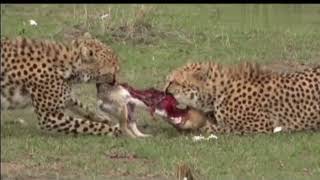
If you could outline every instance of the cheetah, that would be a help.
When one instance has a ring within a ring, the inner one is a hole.
[[[164,88],[164,92],[173,94],[179,103],[185,106],[193,107],[207,114],[207,123],[202,127],[202,131],[210,133],[227,133],[242,134],[265,133],[272,133],[276,127],[281,127],[283,132],[290,132],[308,130],[319,131],[320,127],[320,65],[309,67],[299,71],[282,73],[260,68],[259,64],[246,62],[237,65],[225,66],[212,62],[203,62],[201,63],[190,63],[173,71],[167,78],[167,83]]]
[[[104,119],[97,115],[86,106],[81,103],[73,94],[71,90],[73,84],[78,83],[84,83],[97,82],[114,84],[116,80],[116,76],[120,69],[117,55],[111,48],[100,41],[88,35],[74,39],[70,44],[65,44],[47,40],[39,40],[22,37],[1,39],[1,110],[23,108],[32,105],[37,116],[40,129],[50,132],[61,132],[67,134],[81,134],[104,135],[118,136],[122,132],[117,125],[112,125],[109,120]],[[68,110],[83,117],[78,118],[66,115],[66,110]]]

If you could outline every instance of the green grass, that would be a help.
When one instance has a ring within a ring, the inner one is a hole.
[[[237,63],[243,60],[256,61],[260,63],[267,63],[275,61],[288,60],[311,63],[320,61],[320,5],[193,5],[29,5],[2,5],[1,28],[1,36],[13,37],[21,34],[25,36],[61,40],[59,33],[63,28],[80,24],[101,40],[110,45],[116,50],[121,58],[121,80],[140,88],[151,87],[161,88],[164,84],[166,74],[189,61],[213,60],[225,64]],[[83,136],[78,137],[46,134],[37,129],[35,116],[31,109],[1,112],[1,165],[8,167],[8,172],[2,170],[2,177],[16,177],[20,179],[158,179],[173,179],[176,164],[187,163],[191,165],[198,179],[320,179],[320,133],[304,133],[246,136],[233,136],[229,135],[219,136],[219,139],[207,142],[192,142],[189,136],[179,135],[173,128],[161,121],[153,122],[145,112],[141,112],[139,124],[146,124],[150,126],[145,131],[152,133],[154,137],[146,139],[137,139]],[[81,85],[76,90],[82,101],[93,106],[95,101],[94,85]],[[126,39],[121,36],[118,40],[111,34],[119,32],[120,25],[135,28],[134,23],[141,26],[144,33],[139,33],[132,31],[127,32],[130,36]],[[121,153],[135,158],[127,159],[117,159],[109,157],[114,153]],[[112,17],[104,21],[98,20],[99,15],[110,13]],[[39,24],[36,28],[28,25],[28,19],[35,19]],[[14,123],[17,118],[23,118],[27,124]],[[143,24],[149,25],[149,30]],[[141,12],[144,16],[136,15]]]

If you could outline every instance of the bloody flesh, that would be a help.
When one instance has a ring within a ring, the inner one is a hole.
[[[151,115],[153,115],[156,109],[161,110],[165,110],[168,116],[171,117],[178,117],[185,116],[188,111],[188,109],[180,109],[176,107],[178,103],[174,97],[170,94],[167,94],[161,91],[151,88],[144,90],[137,90],[125,83],[120,85],[124,87],[124,88],[128,90],[131,96],[138,99],[144,103],[147,106],[151,108]]]

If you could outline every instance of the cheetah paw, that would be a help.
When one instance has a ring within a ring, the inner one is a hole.
[[[281,131],[282,131],[282,127],[281,126],[277,126],[279,127],[275,127],[273,130],[273,133],[277,133]]]

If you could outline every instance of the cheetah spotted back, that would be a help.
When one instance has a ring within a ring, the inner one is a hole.
[[[175,71],[169,76],[167,86],[165,87],[166,91],[172,93],[179,102],[206,112],[213,112],[216,123],[206,127],[206,131],[212,131],[215,133],[232,132],[241,134],[248,133],[262,132],[267,133],[273,132],[273,129],[280,126],[285,131],[293,131],[312,130],[319,131],[320,127],[320,65],[299,71],[287,73],[278,73],[259,69],[259,65],[247,63],[231,67],[226,67],[212,63],[193,63],[185,66]]]

